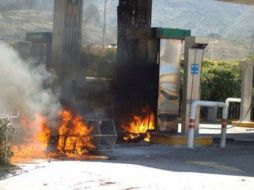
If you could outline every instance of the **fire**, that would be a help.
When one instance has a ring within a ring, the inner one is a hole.
[[[155,130],[155,116],[153,112],[151,110],[149,106],[146,106],[143,110],[142,108],[142,113],[139,115],[134,115],[131,121],[128,123],[121,126],[124,132],[123,140],[128,142],[133,141],[135,141],[143,138],[145,142],[150,142],[150,131]]]
[[[91,133],[93,129],[93,128],[89,127],[82,119],[81,116],[75,116],[69,111],[64,110],[60,114],[60,115],[62,119],[59,129],[59,137],[57,147],[58,152],[64,154],[69,157],[73,158],[76,155],[82,155],[89,152],[90,151],[95,149],[97,147],[93,144],[92,139]]]
[[[47,118],[39,114],[35,114],[35,118],[33,122],[26,118],[22,118],[21,121],[22,126],[25,126],[26,132],[32,131],[32,137],[28,138],[28,140],[19,145],[12,146],[13,158],[12,156],[11,162],[14,163],[33,160],[34,159],[42,159],[55,157],[58,158],[63,156],[74,159],[78,159],[82,155],[87,153],[97,148],[92,141],[92,137],[91,135],[93,128],[89,127],[83,120],[81,116],[72,114],[70,111],[65,110],[60,112],[60,121],[57,127],[58,128],[57,143],[55,148],[56,152],[47,152],[48,148],[51,136],[52,136],[50,128],[48,126],[48,122]]]
[[[47,157],[46,152],[50,138],[50,131],[48,127],[47,126],[47,118],[39,114],[35,114],[35,118],[33,122],[25,118],[21,119],[21,123],[23,127],[24,125],[27,131],[35,131],[31,138],[30,138],[20,145],[18,145],[12,146],[12,151],[14,156],[12,157],[11,162],[14,163],[18,162],[25,161],[37,158],[38,159],[45,158]]]

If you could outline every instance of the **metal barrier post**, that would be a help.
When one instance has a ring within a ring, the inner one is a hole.
[[[226,146],[226,139],[227,125],[227,121],[228,120],[224,119],[222,121],[221,133],[221,137],[220,148],[225,148]]]
[[[187,144],[188,148],[193,149],[194,147],[194,138],[195,118],[197,107],[202,107],[200,106],[207,107],[222,107],[223,109],[222,123],[221,136],[221,142],[220,146],[221,148],[225,148],[226,146],[226,136],[227,126],[228,108],[228,104],[227,104],[223,102],[204,101],[203,101],[195,101],[191,104],[190,121],[188,137],[188,141]]]
[[[195,119],[190,119],[189,124],[188,139],[188,148],[189,148],[193,149],[194,147],[194,140],[195,126]]]

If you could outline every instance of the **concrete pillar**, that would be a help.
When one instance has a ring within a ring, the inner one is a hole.
[[[83,0],[55,0],[54,9],[54,22],[53,31],[52,54],[52,66],[55,72],[57,78],[54,82],[54,90],[59,89],[61,98],[65,101],[69,101],[73,95],[76,84],[80,79],[81,74],[80,70],[80,62],[81,40],[81,34],[83,10]]]
[[[138,50],[136,50],[137,46],[143,45],[142,49],[144,50],[147,48],[148,44],[147,40],[141,40],[137,39],[135,40],[129,39],[126,33],[128,29],[150,29],[151,27],[152,5],[152,0],[119,0],[118,13],[118,43],[117,53],[118,63],[123,64],[135,64],[133,60],[132,59],[132,58]],[[134,57],[133,59],[136,59],[140,57],[138,56],[139,57]]]
[[[117,54],[117,62],[115,75],[114,116],[116,120],[116,125],[121,126],[124,122],[128,122],[132,120],[133,115],[140,115],[143,108],[149,106],[155,114],[156,113],[158,86],[158,78],[157,74],[158,70],[158,64],[156,64],[157,58],[157,41],[151,34],[152,0],[119,0],[118,13],[118,31]]]
[[[193,37],[187,37],[185,40],[185,47],[184,74],[184,80],[182,108],[182,133],[187,134],[188,134],[190,115],[190,109],[192,101],[200,100],[200,84],[201,64],[203,60],[204,50],[204,49],[207,45],[207,41],[205,39]],[[199,113],[199,109],[196,113],[195,128],[195,129],[198,133]],[[197,68],[196,72],[192,72],[193,68],[191,67],[196,66]]]
[[[242,80],[242,84],[241,99],[242,99],[240,115],[240,120],[246,121],[250,121],[251,117],[251,110],[250,106],[252,102],[252,97],[253,79],[253,62],[249,61],[242,61],[241,63],[240,61],[241,74]]]

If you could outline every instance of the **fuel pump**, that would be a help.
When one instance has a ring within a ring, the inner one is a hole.
[[[201,68],[201,64],[204,58],[204,51],[208,44],[204,39],[195,37],[186,37],[185,40],[185,52],[184,59],[185,57],[184,66],[184,78],[183,97],[182,106],[183,104],[182,115],[182,133],[187,134],[187,132],[189,124],[190,114],[190,110],[191,104],[193,101],[200,100],[200,88]],[[198,125],[199,121],[198,119],[195,122],[195,129],[198,130],[197,123]],[[196,114],[196,118],[200,118],[199,117],[199,111],[197,111]]]

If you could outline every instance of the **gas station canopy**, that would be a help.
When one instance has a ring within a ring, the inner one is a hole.
[[[250,5],[254,5],[254,0],[218,0],[221,1],[233,3],[237,3]]]

